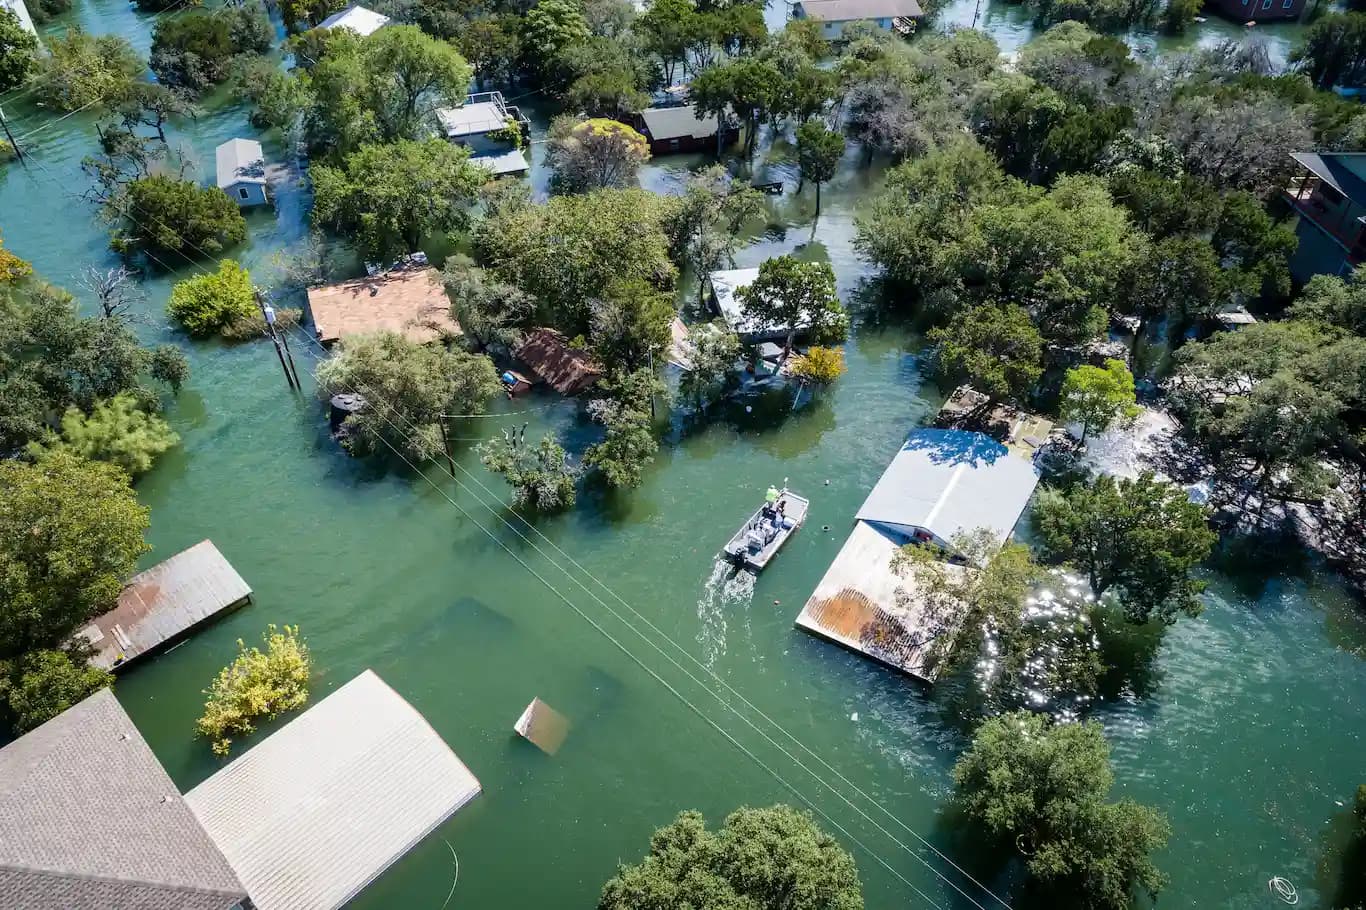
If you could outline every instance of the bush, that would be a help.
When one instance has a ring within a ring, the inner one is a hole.
[[[806,353],[795,358],[790,368],[793,376],[811,383],[820,385],[832,383],[846,372],[843,349],[813,346]]]
[[[254,317],[261,318],[258,305],[255,300],[249,272],[234,260],[223,260],[216,273],[195,276],[181,281],[173,288],[167,307],[169,315],[193,336],[203,337],[224,333],[232,324]]]
[[[218,187],[200,187],[191,181],[163,176],[152,176],[135,180],[111,200],[109,212],[116,221],[122,220],[123,227],[110,244],[119,252],[130,253],[144,249],[165,268],[182,263],[162,261],[173,256],[189,259],[215,254],[246,240],[246,222],[237,205]]]
[[[100,689],[112,685],[114,677],[104,670],[73,661],[66,652],[52,650],[42,650],[27,654],[16,663],[12,678],[0,678],[0,695],[6,703],[15,732],[27,732],[61,713]]]
[[[141,55],[124,38],[114,35],[93,36],[74,26],[61,37],[49,37],[46,43],[47,54],[38,56],[31,81],[37,91],[36,99],[49,107],[65,111],[96,105],[112,108],[125,99],[132,90],[135,82],[145,71],[146,65]]]
[[[162,418],[141,408],[135,394],[124,392],[107,401],[99,403],[89,416],[73,406],[62,417],[61,433],[43,445],[34,444],[29,450],[40,457],[43,451],[65,450],[83,458],[115,464],[134,478],[152,468],[155,458],[179,443],[179,437]]]
[[[504,476],[514,489],[514,499],[517,505],[530,507],[543,512],[551,512],[573,506],[576,498],[575,482],[579,472],[569,463],[567,455],[551,434],[547,433],[535,448],[527,448],[523,442],[508,435],[497,437],[481,445],[479,451],[483,463],[489,470]]]
[[[228,734],[250,734],[255,730],[253,720],[259,717],[271,719],[286,711],[298,709],[306,703],[311,672],[311,655],[296,626],[277,627],[271,623],[263,637],[266,647],[265,653],[256,647],[248,648],[238,639],[239,654],[232,664],[221,670],[206,693],[208,697],[203,714],[196,725],[198,735],[210,739],[215,754],[228,755],[232,740]]]
[[[173,345],[163,345],[153,349],[147,370],[153,379],[166,384],[174,393],[178,393],[190,375],[189,361],[183,351]]]
[[[0,6],[0,92],[6,92],[24,82],[29,76],[35,66],[39,44],[37,38],[24,28],[15,14]]]

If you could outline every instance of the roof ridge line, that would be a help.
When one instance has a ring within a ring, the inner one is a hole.
[[[231,891],[218,888],[153,881],[138,878],[101,875],[54,870],[38,866],[21,865],[8,862],[0,862],[0,870],[43,875],[72,880],[107,882],[186,891],[203,894],[230,896],[247,895],[245,886],[241,885],[241,891]]]

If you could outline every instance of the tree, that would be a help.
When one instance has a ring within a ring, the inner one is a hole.
[[[568,109],[592,117],[605,117],[623,121],[650,104],[647,91],[657,78],[656,71],[644,60],[634,41],[595,36],[580,43],[573,44],[563,49],[553,62],[553,78],[557,84],[566,87],[560,92]]]
[[[1189,26],[1193,24],[1198,17],[1202,8],[1201,0],[1168,0],[1162,16],[1162,29],[1169,34],[1183,34]]]
[[[0,594],[0,658],[59,644],[84,622],[114,607],[127,577],[131,575],[139,557],[149,549],[141,537],[148,524],[148,510],[139,504],[123,471],[109,464],[86,461],[68,453],[56,452],[34,462],[0,461]]]
[[[174,393],[178,393],[191,373],[188,360],[183,351],[172,345],[162,345],[152,350],[148,365],[148,372],[153,379],[166,384]]]
[[[124,391],[107,402],[98,403],[89,416],[73,406],[68,408],[62,419],[60,435],[51,439],[44,445],[32,444],[30,453],[40,459],[51,451],[65,451],[85,459],[110,463],[122,469],[132,478],[150,470],[156,458],[177,444],[180,438],[162,418],[143,409],[133,394]]]
[[[36,36],[23,27],[16,14],[7,9],[0,9],[0,92],[6,92],[24,83],[33,71],[36,65],[39,44]]]
[[[513,487],[515,504],[546,513],[572,507],[576,498],[575,484],[579,472],[570,463],[567,455],[551,433],[545,434],[535,448],[528,448],[523,440],[506,431],[502,435],[480,445],[479,450],[482,463],[491,471],[502,475]]]
[[[33,80],[37,99],[58,110],[69,111],[99,105],[112,108],[125,98],[146,68],[144,60],[124,38],[112,35],[92,36],[75,26],[62,35],[49,38],[46,45],[48,53],[38,58]]]
[[[1114,200],[1125,208],[1136,227],[1146,233],[1156,242],[1178,235],[1204,234],[1211,231],[1220,212],[1220,196],[1208,183],[1189,175],[1170,177],[1157,172],[1136,167],[1121,167],[1109,175],[1109,187]]]
[[[436,137],[420,141],[401,140],[387,144],[367,144],[345,157],[342,167],[316,165],[311,169],[315,193],[313,218],[316,225],[329,225],[356,238],[366,253],[386,260],[417,250],[423,237],[464,227],[478,187],[489,177],[486,170],[470,163],[468,151]]]
[[[1060,413],[1064,420],[1080,423],[1082,427],[1081,441],[1084,445],[1091,430],[1104,431],[1117,422],[1130,421],[1139,413],[1136,398],[1134,379],[1126,364],[1121,360],[1107,359],[1104,368],[1085,364],[1069,370],[1065,376],[1061,394]]]
[[[1237,191],[1223,194],[1211,243],[1228,274],[1228,285],[1245,296],[1276,302],[1288,297],[1291,289],[1289,261],[1296,249],[1298,241],[1293,228],[1276,222],[1267,213],[1259,198],[1249,192]]]
[[[689,96],[699,114],[728,118],[732,113],[747,125],[746,155],[752,157],[756,142],[760,118],[772,110],[778,102],[784,81],[784,76],[773,63],[752,58],[740,58],[703,69],[690,84]],[[721,131],[718,131],[718,156],[720,151],[719,146]]]
[[[225,80],[232,65],[245,55],[265,54],[273,43],[274,34],[264,7],[257,1],[211,10],[193,10],[180,16],[161,19],[154,27],[150,66],[162,84],[198,94]]]
[[[1159,812],[1129,800],[1105,802],[1113,783],[1108,750],[1099,722],[1055,723],[1029,711],[1019,711],[987,720],[976,732],[971,748],[960,757],[953,771],[959,801],[969,816],[993,834],[1016,845],[1032,875],[1058,894],[1078,898],[1083,906],[1100,910],[1127,910],[1136,887],[1154,898],[1167,881],[1149,857],[1166,844],[1170,826]]]
[[[834,839],[819,829],[809,814],[781,804],[764,809],[742,808],[731,814],[717,832],[708,831],[700,812],[682,812],[673,823],[654,832],[648,856],[634,866],[622,865],[604,888],[597,910],[648,910],[659,907],[751,908],[755,910],[860,910],[865,905],[854,859]]]
[[[521,50],[529,68],[543,78],[547,74],[555,59],[568,47],[589,40],[590,33],[580,4],[569,0],[543,0],[527,11],[522,21]]]
[[[1357,335],[1366,335],[1366,269],[1358,268],[1346,279],[1333,275],[1315,275],[1305,286],[1301,294],[1286,313],[1293,318],[1340,328]]]
[[[654,0],[635,20],[634,29],[642,37],[645,51],[657,57],[663,69],[665,84],[670,87],[675,84],[675,72],[678,63],[685,61],[688,44],[696,30],[697,11],[691,0]]]
[[[1062,492],[1047,489],[1037,500],[1033,514],[1049,557],[1072,565],[1086,575],[1097,598],[1114,589],[1129,621],[1142,624],[1154,618],[1170,624],[1182,613],[1193,616],[1202,610],[1198,596],[1204,585],[1189,574],[1208,555],[1217,537],[1207,526],[1207,509],[1190,501],[1183,489],[1145,472],[1134,480],[1100,476],[1091,484],[1077,484]]]
[[[601,384],[606,397],[589,402],[589,416],[606,427],[605,439],[585,450],[584,463],[598,470],[610,486],[633,488],[639,486],[643,479],[643,469],[651,463],[659,446],[651,425],[653,399],[664,391],[663,385],[649,369],[638,369],[632,372],[619,372]]]
[[[680,391],[704,411],[712,398],[722,392],[736,371],[741,348],[738,336],[728,330],[724,323],[719,320],[715,323],[693,326],[690,332],[688,354],[690,366],[680,380]]]
[[[1328,13],[1312,23],[1304,33],[1302,43],[1291,53],[1291,61],[1308,74],[1318,88],[1326,90],[1337,84],[1350,87],[1361,85],[1366,78],[1366,13],[1349,11]]]
[[[1169,337],[1179,338],[1182,333],[1181,324],[1191,319],[1211,316],[1229,295],[1228,279],[1210,243],[1203,238],[1191,236],[1175,236],[1136,249],[1126,300],[1117,308],[1136,317],[1139,321],[1134,334],[1135,345],[1145,337],[1152,322],[1167,316],[1176,324],[1169,331]]]
[[[311,69],[309,82],[313,103],[306,120],[309,145],[341,157],[367,143],[420,139],[436,108],[457,103],[465,97],[471,77],[470,67],[451,44],[426,35],[417,26],[389,25],[362,39],[347,30],[328,37],[328,53]]]
[[[178,282],[172,290],[167,307],[169,315],[194,337],[205,337],[222,333],[233,325],[256,315],[257,306],[249,272],[234,260],[222,260],[217,272],[193,276]]]
[[[842,341],[847,334],[848,318],[836,294],[834,272],[827,263],[802,262],[789,255],[767,259],[761,266],[755,280],[740,292],[741,311],[745,319],[784,331],[784,359],[789,355],[798,332],[804,331],[821,340]]]
[[[517,16],[493,14],[477,16],[464,22],[456,42],[462,54],[472,67],[481,89],[486,82],[505,83],[510,81],[521,54]]]
[[[100,308],[101,314],[105,319],[123,319],[134,301],[140,296],[134,272],[122,265],[103,270],[94,265],[87,265],[81,272],[80,283],[96,300]]]
[[[816,185],[816,214],[819,215],[821,185],[834,177],[845,150],[844,137],[815,119],[802,124],[797,130],[798,160],[803,182],[809,180]]]
[[[218,187],[198,187],[191,181],[155,175],[138,179],[128,185],[125,193],[110,201],[105,216],[122,225],[110,244],[117,250],[130,253],[140,250],[160,259],[177,255],[187,260],[215,254],[246,240],[246,222],[237,205]]]
[[[954,382],[966,381],[976,390],[988,396],[988,404],[1004,399],[1018,400],[1026,396],[1042,373],[1043,339],[1024,309],[1016,305],[985,304],[958,310],[947,326],[933,329],[927,339],[936,347],[939,369]]]
[[[316,372],[319,393],[325,400],[341,392],[358,393],[368,401],[365,408],[347,418],[344,427],[351,450],[364,454],[392,447],[412,459],[424,461],[442,452],[442,414],[482,413],[490,399],[501,390],[496,370],[489,357],[414,343],[394,331],[347,337],[340,353],[318,365]]]
[[[818,385],[828,385],[844,374],[847,370],[842,349],[819,346],[812,346],[807,351],[794,359],[790,368],[791,375],[803,381]]]
[[[452,302],[451,315],[460,326],[465,337],[483,346],[495,343],[510,347],[517,329],[525,327],[535,308],[535,301],[520,289],[495,277],[486,270],[479,267],[467,256],[457,254],[447,259],[442,274],[443,285]]]
[[[1225,97],[1199,93],[1177,94],[1160,128],[1181,153],[1188,171],[1208,180],[1218,187],[1244,189],[1261,194],[1285,185],[1291,153],[1313,143],[1307,111],[1268,92],[1256,91]]]
[[[552,171],[551,184],[557,192],[575,193],[607,188],[624,188],[636,186],[639,167],[650,158],[648,140],[630,127],[613,120],[595,119],[579,121],[571,117],[560,117],[555,120],[551,127],[547,159]]]
[[[744,225],[761,214],[764,208],[762,195],[744,181],[734,180],[722,165],[715,165],[686,177],[683,194],[678,198],[665,226],[670,240],[671,254],[675,260],[692,268],[698,280],[698,304],[703,302],[705,276],[711,272],[734,264],[734,255],[740,243],[740,233]]]
[[[671,324],[676,314],[672,295],[658,290],[643,280],[615,281],[592,303],[589,338],[594,359],[609,370],[631,371],[647,366],[652,355],[662,358],[672,342]]]
[[[239,638],[237,656],[231,664],[221,670],[204,693],[207,697],[204,712],[196,723],[196,734],[210,740],[215,755],[229,755],[233,735],[248,735],[254,732],[256,718],[273,719],[288,711],[297,710],[307,702],[312,663],[311,654],[297,627],[269,624],[263,636],[266,651],[254,646],[248,649]]]
[[[37,650],[29,653],[15,661],[12,678],[0,677],[0,699],[6,703],[14,731],[21,734],[33,729],[96,692],[113,684],[114,676],[103,669],[86,665],[79,657],[75,659],[66,652],[57,650]]]
[[[475,233],[475,246],[481,260],[500,279],[521,289],[540,303],[536,316],[541,324],[557,328],[569,338],[588,333],[593,300],[615,281],[642,281],[661,290],[672,288],[677,274],[668,256],[669,244],[662,225],[673,203],[663,197],[637,189],[603,189],[584,194],[551,197],[544,205],[531,205],[520,192],[515,198],[504,199],[488,211]]]

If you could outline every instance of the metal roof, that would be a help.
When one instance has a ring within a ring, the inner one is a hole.
[[[901,17],[906,18],[920,18],[925,14],[916,0],[801,0],[796,5],[800,8],[804,17],[824,21],[850,21]]]
[[[504,128],[512,124],[513,120],[505,106],[491,101],[467,103],[457,108],[441,108],[436,111],[436,116],[447,138],[460,138]]]
[[[1358,168],[1366,168],[1366,153],[1356,152],[1354,153],[1292,153],[1291,157],[1333,187],[1359,205],[1366,205],[1366,180],[1357,172]]]
[[[425,343],[461,334],[461,328],[450,312],[450,304],[436,268],[396,268],[379,275],[349,279],[336,284],[309,288],[307,292],[309,314],[320,342],[326,346],[350,336],[387,331],[398,332],[414,343]]]
[[[522,151],[514,149],[499,153],[484,154],[472,156],[470,162],[485,168],[497,176],[508,174],[518,174],[526,172],[530,166]]]
[[[859,519],[898,528],[928,530],[943,542],[952,542],[957,535],[983,528],[990,530],[999,543],[1008,539],[1040,479],[1031,459],[1010,453],[1006,446],[984,434],[967,431],[923,428],[913,431],[880,478],[855,517]]]
[[[258,910],[333,910],[345,904],[481,790],[479,782],[424,718],[372,671],[367,669],[185,795],[185,800],[235,868]]]
[[[124,665],[157,649],[221,612],[246,601],[252,592],[249,586],[209,540],[205,540],[133,577],[120,594],[117,607],[95,619],[76,633],[95,647],[90,663],[106,669]]]
[[[696,139],[702,139],[716,136],[718,119],[715,115],[699,116],[691,104],[645,109],[639,113],[651,141],[659,141],[689,137]]]
[[[389,17],[359,5],[352,5],[329,16],[319,23],[317,27],[323,29],[342,27],[350,29],[362,37],[368,36],[391,22]]]
[[[109,688],[94,694],[0,750],[0,907],[30,910],[225,910],[247,897],[245,888],[181,797],[177,789]]]
[[[216,148],[216,163],[217,187],[224,189],[243,183],[266,185],[264,156],[261,143],[254,140],[235,138],[223,143]]]

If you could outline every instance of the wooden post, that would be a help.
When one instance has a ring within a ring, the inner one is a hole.
[[[16,156],[20,162],[26,166],[25,156],[18,142],[13,135],[10,129],[2,108],[0,108],[0,128],[2,128]]]

